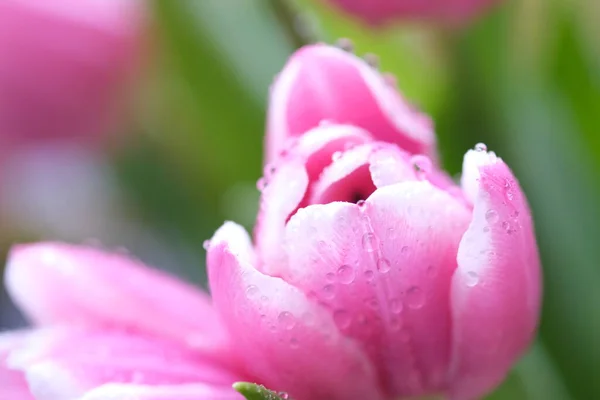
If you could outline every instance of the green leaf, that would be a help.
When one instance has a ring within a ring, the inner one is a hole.
[[[244,396],[248,400],[288,400],[289,398],[287,394],[277,393],[273,391],[267,389],[261,385],[245,382],[238,382],[233,385],[233,388]]]

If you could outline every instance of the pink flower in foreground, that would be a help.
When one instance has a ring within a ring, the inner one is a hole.
[[[383,76],[369,64],[353,54],[338,48],[321,44],[307,46],[297,51],[290,59],[271,87],[266,144],[266,163],[273,162],[289,145],[290,139],[296,138],[308,130],[324,123],[332,123],[351,124],[365,129],[372,133],[376,139],[397,144],[408,152],[426,154],[435,159],[435,137],[430,119],[411,106],[398,92],[392,79]]]
[[[440,394],[456,400],[477,399],[497,386],[534,337],[540,305],[540,278],[539,261],[530,212],[522,190],[506,163],[481,145],[465,154],[462,180],[459,188],[424,155],[411,155],[393,144],[378,141],[366,131],[349,125],[326,125],[307,132],[280,158],[266,180],[253,246],[243,227],[227,222],[212,238],[208,252],[208,273],[213,300],[249,372],[275,390],[285,390],[298,399],[391,399]]]
[[[2,0],[0,4],[0,145],[4,147],[9,144],[17,145],[40,140],[63,138],[83,143],[96,142],[109,130],[116,116],[119,95],[131,74],[139,38],[142,17],[140,3],[136,0],[54,0],[50,1],[28,0]]]
[[[38,327],[29,330],[0,334],[0,398],[14,400],[236,400],[243,398],[231,388],[232,382],[248,379],[231,352],[229,338],[205,294],[160,272],[144,268],[140,263],[121,255],[105,253],[95,249],[51,243],[15,247],[12,251],[6,273],[7,288],[13,299]]]
[[[452,25],[461,24],[481,14],[493,5],[500,2],[500,0],[327,0],[333,5],[362,20],[371,25],[380,25],[394,21],[409,20],[422,20]]]

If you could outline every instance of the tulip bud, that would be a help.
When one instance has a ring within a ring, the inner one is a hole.
[[[271,89],[266,142],[266,163],[274,161],[291,139],[297,137],[308,130],[326,123],[351,124],[369,131],[376,139],[397,144],[408,152],[426,154],[435,159],[435,139],[431,120],[410,105],[398,92],[393,82],[383,76],[364,60],[351,53],[335,47],[318,44],[304,47],[296,52],[290,59],[275,81]]]
[[[456,186],[426,155],[412,155],[393,144],[376,140],[377,136],[349,124],[317,127],[302,135],[274,166],[266,180],[253,245],[243,228],[228,222],[214,236],[208,250],[208,270],[214,302],[234,338],[249,371],[269,388],[286,391],[296,399],[399,399],[439,395],[458,400],[479,399],[498,385],[534,337],[540,306],[540,267],[531,216],[524,194],[509,168],[500,158],[480,145],[466,153],[461,187]]]
[[[375,26],[383,25],[393,21],[424,20],[442,24],[456,25],[464,23],[482,13],[488,8],[500,0],[446,0],[442,1],[436,0],[328,0],[332,5],[369,24]]]
[[[141,20],[139,2],[135,0],[56,0],[48,1],[26,0],[2,0],[0,4],[0,143],[5,151],[7,145],[18,145],[47,140],[66,139],[80,143],[95,143],[107,132],[115,118],[118,95],[132,71]]]

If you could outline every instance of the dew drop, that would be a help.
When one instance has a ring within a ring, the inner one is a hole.
[[[390,271],[391,267],[390,261],[385,258],[381,258],[377,260],[377,267],[378,271],[382,273],[386,273]]]
[[[354,50],[354,45],[352,41],[350,39],[346,38],[341,38],[337,41],[336,45],[341,49],[347,52],[353,52]]]
[[[267,186],[267,179],[263,177],[259,178],[256,185],[257,189],[261,192],[264,191]]]
[[[333,315],[334,320],[337,325],[340,329],[345,329],[349,327],[351,323],[351,318],[349,314],[349,313],[344,310],[336,310]]]
[[[269,301],[269,298],[266,296],[261,296],[260,301],[263,305],[267,305]]]
[[[355,278],[355,273],[354,268],[349,265],[345,264],[347,265],[343,265],[338,269],[337,274],[339,282],[343,284],[349,284],[353,282]]]
[[[512,232],[511,228],[511,224],[507,221],[504,221],[502,224],[502,228],[509,234],[513,233]]]
[[[203,246],[204,250],[208,250],[210,246],[210,240],[206,240],[203,242]]]
[[[486,221],[491,224],[493,224],[497,223],[499,219],[499,215],[497,211],[492,209],[490,209],[486,212],[485,217]]]
[[[487,151],[487,146],[483,143],[477,143],[474,148],[476,152],[483,152]]]
[[[266,177],[270,177],[276,172],[276,168],[274,164],[268,163],[270,164],[266,164],[263,170],[263,175]]]
[[[364,273],[364,275],[367,280],[368,281],[372,281],[374,277],[374,272],[371,270],[366,270]]]
[[[476,286],[479,282],[479,275],[474,271],[468,271],[466,275],[466,284],[468,287],[472,287]]]
[[[416,155],[411,158],[411,162],[413,165],[417,178],[422,180],[427,178],[426,177],[430,174],[432,169],[432,165],[430,160],[428,157],[421,155]]]
[[[257,286],[253,285],[249,285],[246,289],[246,295],[248,299],[252,299],[257,297],[259,293],[259,290]]]
[[[483,230],[484,233],[488,233],[490,231],[490,227],[489,226],[485,226],[483,229]]]
[[[405,254],[405,255],[409,252],[410,248],[407,246],[403,246],[401,249],[401,254]]]
[[[333,299],[335,295],[335,286],[331,284],[330,284],[323,286],[323,297],[326,299]]]
[[[401,301],[397,299],[391,299],[390,302],[390,309],[393,313],[397,314],[401,313],[403,309],[403,305]]]
[[[377,245],[376,241],[376,237],[374,233],[365,233],[362,238],[362,245],[364,250],[368,252],[372,252],[376,250]]]
[[[325,277],[328,282],[333,282],[335,279],[335,274],[331,272],[327,273]]]
[[[296,325],[295,319],[292,313],[285,311],[281,312],[278,316],[278,323],[283,329],[290,330]]]
[[[365,205],[365,200],[359,200],[356,202],[357,206],[362,207],[366,206]]]
[[[424,306],[425,301],[425,297],[423,291],[417,286],[413,286],[407,290],[406,299],[409,308],[414,309],[418,309]]]

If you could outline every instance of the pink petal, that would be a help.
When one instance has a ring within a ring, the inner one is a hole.
[[[411,107],[394,88],[389,85],[380,74],[362,60],[355,56],[335,47],[318,44],[304,47],[295,53],[288,62],[276,80],[271,90],[268,118],[268,132],[266,146],[267,161],[272,162],[282,150],[289,138],[296,137],[317,126],[323,121],[354,125],[363,128],[373,134],[375,139],[396,144],[410,153],[422,153],[435,156],[435,138],[430,120]]]
[[[331,163],[333,154],[340,152],[348,147],[367,142],[370,138],[368,133],[358,128],[344,125],[330,125],[316,128],[303,135],[289,150],[289,154],[281,158],[278,163],[271,164],[266,167],[268,175],[263,178],[264,185],[258,218],[254,233],[256,238],[256,245],[263,260],[261,270],[268,273],[271,265],[275,265],[281,262],[280,241],[288,218],[302,203],[308,196],[309,186],[311,182],[317,179],[324,168]],[[268,172],[272,166],[274,171]]]
[[[371,25],[381,25],[395,21],[420,20],[425,20],[442,24],[448,24],[452,26],[463,23],[467,20],[481,13],[498,0],[394,0],[327,0],[332,4]]]
[[[138,400],[243,400],[242,396],[236,392],[230,387],[222,387],[198,384],[191,385],[163,386],[145,386],[137,385],[107,384],[92,390],[77,400],[129,400],[133,399]]]
[[[374,362],[389,394],[395,396],[426,395],[430,389],[439,389],[445,382],[445,375],[449,360],[450,336],[450,318],[448,306],[450,278],[456,266],[456,253],[460,239],[467,226],[470,216],[469,211],[445,192],[435,188],[427,182],[409,181],[377,189],[363,206],[341,202],[307,207],[298,211],[289,222],[286,229],[288,264],[280,267],[279,275],[306,293],[311,293],[328,309],[343,334],[358,340]]]
[[[141,23],[141,2],[122,0],[90,0],[83,2],[76,0],[37,1],[33,0],[2,0],[0,4],[0,53],[4,55],[0,61],[0,142],[8,140],[18,144],[50,139],[67,139],[81,143],[97,142],[106,135],[117,116],[117,99],[125,83],[130,80],[135,61]]]
[[[8,291],[15,302],[34,322],[42,324],[73,323],[91,325],[128,327],[184,342],[210,353],[220,354],[226,351],[227,337],[207,295],[193,287],[166,274],[146,267],[140,262],[122,255],[104,252],[94,248],[56,243],[38,243],[38,244],[15,246],[11,252],[5,278]]]
[[[71,399],[82,395],[88,390],[106,383],[120,383],[142,385],[165,385],[201,383],[228,387],[234,382],[245,378],[244,375],[231,371],[207,359],[201,354],[183,346],[179,343],[140,335],[136,333],[113,330],[102,331],[86,329],[46,329],[33,334],[12,353],[8,361],[9,365],[25,372],[32,392],[41,399],[50,394],[59,398]]]
[[[308,204],[325,204],[335,201],[357,202],[357,200],[364,200],[374,192],[376,188],[404,181],[417,179],[412,165],[407,162],[409,157],[395,146],[379,142],[372,142],[360,145],[339,154],[329,166],[323,170],[319,180],[315,182],[311,192],[311,198]]]
[[[326,310],[310,300],[301,292],[281,279],[265,275],[255,269],[253,263],[255,259],[248,236],[242,228],[232,223],[227,223],[215,234],[208,252],[208,269],[211,288],[216,306],[222,314],[227,325],[234,334],[239,353],[245,359],[247,368],[267,386],[275,390],[284,390],[297,400],[312,400],[381,399],[371,365],[354,343],[340,335],[332,318]]]
[[[19,347],[26,338],[29,332],[21,331],[23,332],[16,332],[0,333],[0,399],[21,400],[33,400],[33,396],[31,395],[22,372],[14,370],[8,368],[6,361],[7,358],[13,350]]]
[[[520,187],[510,170],[503,161],[492,154],[470,151],[465,157],[465,165],[478,165],[478,174],[469,173],[477,182],[462,182],[469,187],[478,186],[472,221],[460,244],[458,255],[458,267],[452,280],[453,348],[451,393],[454,399],[472,399],[479,398],[502,381],[511,366],[527,347],[534,335],[539,315],[541,286],[539,259],[529,207]],[[469,158],[478,158],[476,162]]]

